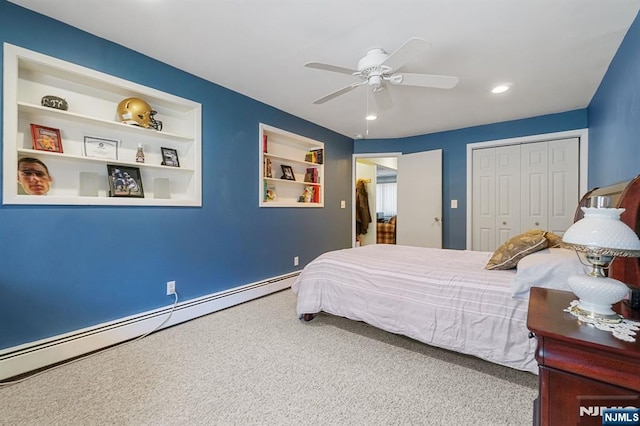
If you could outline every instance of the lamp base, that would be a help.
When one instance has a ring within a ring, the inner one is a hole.
[[[590,319],[599,322],[603,323],[616,324],[622,322],[624,318],[620,315],[612,311],[614,313],[608,314],[600,313],[585,309],[581,308],[579,303],[569,309],[572,314],[578,317],[582,317]]]
[[[571,289],[579,298],[579,303],[571,309],[576,311],[576,315],[581,315],[588,318],[610,323],[619,323],[623,318],[611,309],[612,304],[619,302],[628,294],[629,290],[625,284],[617,280],[606,277],[588,275],[584,275],[576,275],[569,277],[568,284]]]

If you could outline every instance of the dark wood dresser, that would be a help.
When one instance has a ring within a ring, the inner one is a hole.
[[[615,338],[610,332],[599,330],[590,325],[582,324],[572,315],[563,311],[576,297],[572,292],[532,288],[530,294],[527,327],[537,338],[536,358],[539,365],[539,393],[534,410],[534,425],[602,425],[600,407],[640,407],[640,331],[636,337],[637,342],[628,342]],[[624,303],[619,303],[614,309],[626,318],[640,321],[640,313],[632,310]]]

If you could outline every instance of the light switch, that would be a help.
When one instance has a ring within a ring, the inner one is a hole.
[[[458,208],[458,201],[454,199],[455,200],[451,200],[451,208],[454,209]]]
[[[341,200],[341,207],[342,209],[346,208],[346,202],[345,200]]]

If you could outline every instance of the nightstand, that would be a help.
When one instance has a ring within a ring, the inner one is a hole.
[[[625,342],[614,337],[610,332],[598,330],[594,326],[579,323],[575,317],[563,311],[577,297],[570,292],[533,287],[530,292],[527,326],[537,339],[536,359],[539,365],[539,394],[534,406],[534,425],[602,425],[600,407],[640,407],[640,333],[636,336],[637,342]],[[619,303],[613,309],[628,319],[640,321],[640,313],[630,309],[623,303]]]

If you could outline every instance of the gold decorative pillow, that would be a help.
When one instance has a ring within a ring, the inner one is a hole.
[[[519,260],[527,255],[543,249],[547,248],[549,242],[545,237],[546,231],[536,230],[531,230],[516,236],[503,243],[493,254],[486,266],[487,270],[505,270],[515,268]]]
[[[562,237],[556,234],[550,232],[546,232],[545,238],[548,240],[548,248],[567,248],[568,246],[563,242]]]

